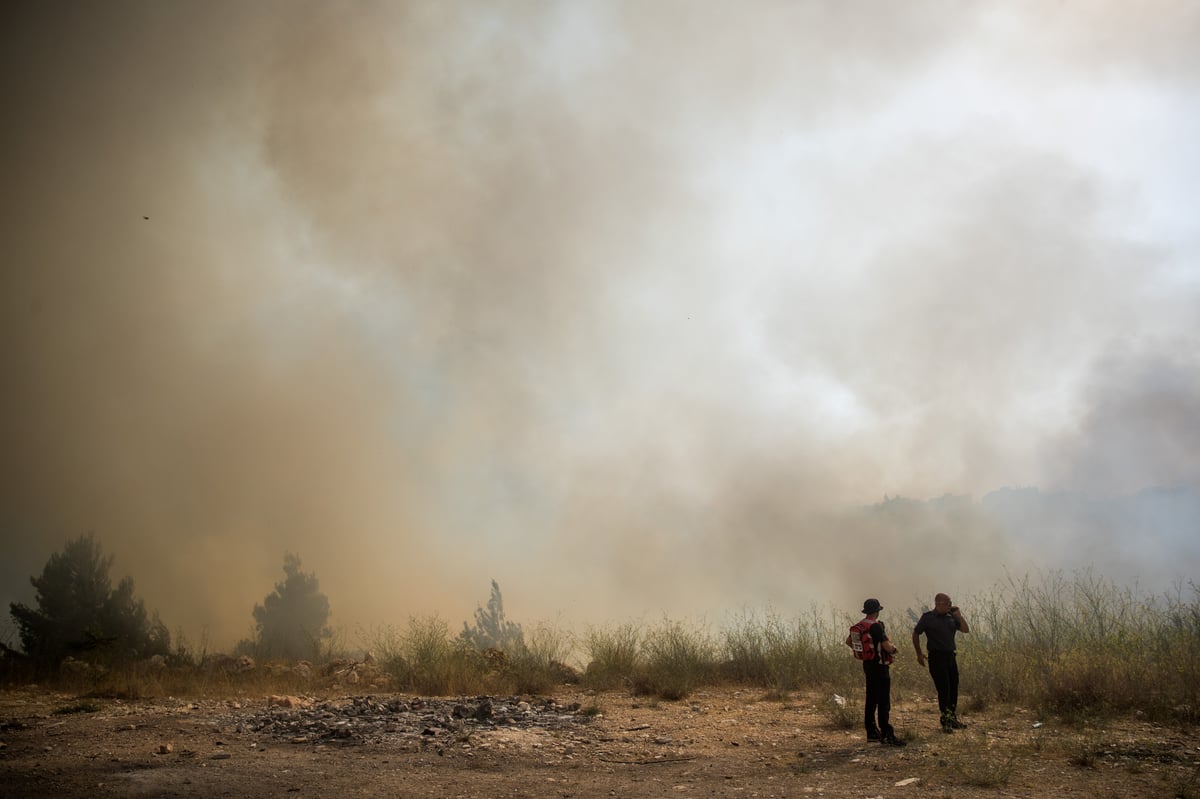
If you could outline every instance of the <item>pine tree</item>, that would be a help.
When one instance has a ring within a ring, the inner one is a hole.
[[[113,590],[109,576],[113,556],[105,556],[92,533],[67,542],[62,552],[51,555],[40,577],[32,577],[31,582],[36,590],[36,607],[32,608],[20,603],[11,603],[10,611],[17,627],[23,650],[39,668],[54,669],[68,655],[87,660],[127,660],[169,654],[170,636],[157,614],[148,615],[143,602],[135,597],[133,580],[125,576]]]
[[[480,650],[492,648],[510,652],[524,648],[523,632],[520,625],[505,619],[502,596],[498,583],[494,578],[491,582],[491,593],[486,609],[478,606],[475,612],[475,624],[472,628],[465,622],[460,638]]]
[[[260,657],[294,660],[318,658],[322,641],[332,636],[327,624],[330,613],[330,604],[327,597],[319,591],[319,585],[315,574],[300,572],[301,561],[298,555],[285,552],[283,569],[285,573],[284,581],[277,583],[273,592],[265,597],[263,604],[254,606],[257,639],[254,648]]]

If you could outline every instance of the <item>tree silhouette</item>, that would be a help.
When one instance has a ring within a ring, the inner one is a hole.
[[[301,561],[298,555],[285,552],[283,565],[285,580],[275,584],[275,590],[265,597],[263,604],[255,606],[253,611],[257,638],[254,649],[260,657],[291,659],[316,659],[319,655],[321,642],[332,635],[327,625],[331,607],[326,596],[320,592],[316,575],[300,572]]]
[[[486,609],[478,606],[475,612],[475,623],[472,628],[465,622],[460,638],[481,650],[492,648],[508,651],[524,649],[523,633],[520,625],[506,620],[504,615],[502,595],[497,581],[493,579],[491,583],[491,593]]]
[[[169,633],[156,614],[149,616],[142,601],[134,596],[134,585],[131,577],[124,577],[113,590],[109,576],[113,556],[105,557],[93,533],[67,542],[62,552],[51,555],[40,577],[30,577],[36,592],[36,608],[19,603],[10,604],[10,612],[16,624],[23,650],[39,669],[55,669],[68,654],[81,659],[118,661],[168,654],[170,649]]]

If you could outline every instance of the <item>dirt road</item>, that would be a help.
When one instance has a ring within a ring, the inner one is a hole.
[[[0,797],[306,797],[328,796],[431,797],[774,797],[813,796],[855,799],[875,797],[1200,797],[1200,742],[1194,732],[1127,718],[1097,726],[1067,726],[1014,707],[972,717],[970,729],[950,737],[937,731],[936,709],[923,699],[899,704],[894,714],[897,729],[910,745],[899,749],[867,743],[859,731],[838,726],[824,696],[793,696],[784,701],[768,700],[753,690],[702,690],[683,702],[657,702],[619,692],[588,694],[566,690],[554,697],[477,697],[454,700],[392,695],[313,699],[139,700],[88,699],[25,688],[0,692]]]

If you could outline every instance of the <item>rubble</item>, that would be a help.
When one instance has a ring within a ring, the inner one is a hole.
[[[329,701],[301,701],[297,698],[271,696],[262,710],[229,716],[225,721],[240,733],[255,733],[290,743],[316,743],[363,744],[394,743],[408,739],[422,746],[463,740],[474,732],[501,728],[559,730],[587,725],[594,719],[590,714],[580,713],[580,703],[560,704],[552,699],[529,700],[521,697],[477,697],[473,699],[449,699],[359,696]]]

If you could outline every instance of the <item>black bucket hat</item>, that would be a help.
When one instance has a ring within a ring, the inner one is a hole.
[[[869,598],[864,601],[862,612],[867,615],[881,611],[883,608],[878,599],[873,598]]]

